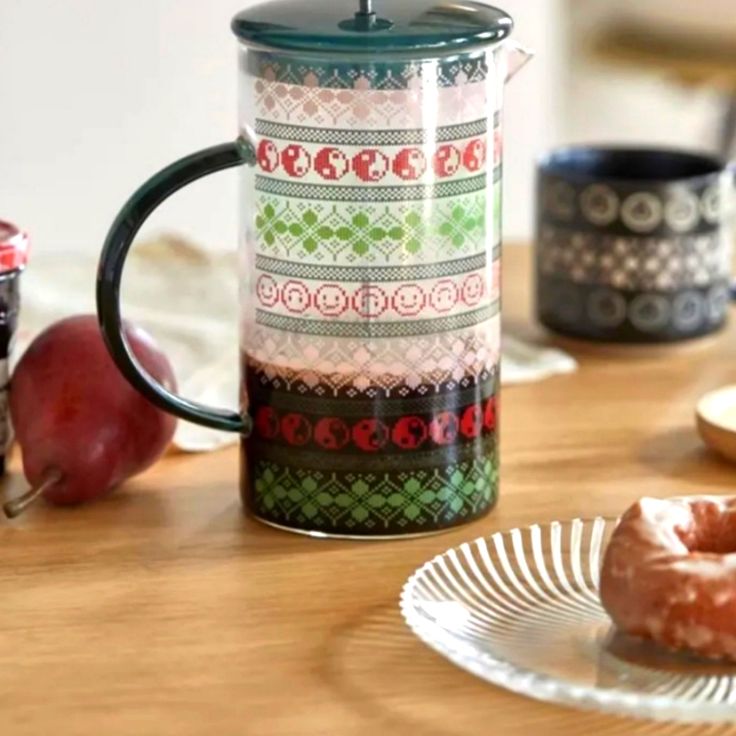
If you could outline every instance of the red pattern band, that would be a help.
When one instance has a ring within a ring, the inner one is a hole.
[[[478,402],[455,411],[444,411],[428,416],[411,415],[392,418],[367,417],[354,420],[334,416],[312,417],[299,412],[282,413],[270,406],[262,405],[256,408],[254,413],[256,437],[273,442],[280,442],[295,447],[314,445],[326,450],[333,451],[352,449],[364,452],[376,452],[389,449],[412,450],[434,446],[443,447],[462,441],[467,441],[492,433],[496,428],[497,398],[493,396],[483,402]]]
[[[357,319],[422,318],[476,308],[489,293],[486,271],[476,271],[459,277],[437,279],[424,282],[408,282],[389,285],[375,284],[349,285],[329,282],[321,283],[290,279],[263,273],[257,279],[255,290],[259,305],[271,312],[331,319],[348,318]]]
[[[326,146],[311,152],[308,146],[292,143],[279,147],[275,141],[262,138],[257,149],[257,160],[260,170],[267,174],[282,173],[291,178],[300,179],[313,172],[321,179],[330,182],[338,182],[351,173],[360,181],[366,183],[378,183],[392,174],[401,182],[415,182],[430,172],[436,178],[443,179],[454,175],[463,170],[477,174],[483,167],[486,160],[486,141],[482,138],[476,138],[469,141],[442,144],[432,152],[417,146],[404,147],[394,153],[387,149],[365,148],[356,151],[346,150],[340,147]]]

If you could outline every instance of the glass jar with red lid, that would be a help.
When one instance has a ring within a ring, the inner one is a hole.
[[[27,262],[29,247],[29,239],[27,234],[11,223],[0,220],[0,474],[5,472],[5,456],[10,443],[11,435],[8,407],[8,394],[10,379],[10,363],[17,330],[20,302],[20,281],[19,277]]]

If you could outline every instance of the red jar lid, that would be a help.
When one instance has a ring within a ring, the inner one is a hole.
[[[17,228],[13,224],[0,220],[0,273],[15,270],[24,267],[27,263],[30,246],[28,235]]]

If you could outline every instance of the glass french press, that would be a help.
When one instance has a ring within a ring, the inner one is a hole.
[[[502,11],[474,1],[404,0],[400,3],[338,0],[276,0],[241,12],[232,23],[240,44],[240,134],[237,140],[187,156],[153,177],[126,204],[113,225],[103,250],[98,279],[98,312],[107,344],[123,375],[155,404],[183,419],[242,434],[242,495],[248,512],[279,528],[323,536],[388,537],[434,532],[476,519],[490,510],[498,495],[497,403],[500,338],[501,113],[503,84],[529,55],[507,40],[513,21]],[[121,331],[120,284],[125,258],[142,221],[168,196],[203,175],[234,166],[243,166],[240,278],[242,405],[240,412],[211,409],[172,394],[143,372]]]

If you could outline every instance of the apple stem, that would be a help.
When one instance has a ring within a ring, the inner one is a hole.
[[[63,474],[59,469],[51,467],[44,475],[41,483],[37,486],[30,489],[19,497],[4,504],[3,509],[6,516],[12,519],[17,517],[21,514],[41,496],[48,489],[63,479]]]

